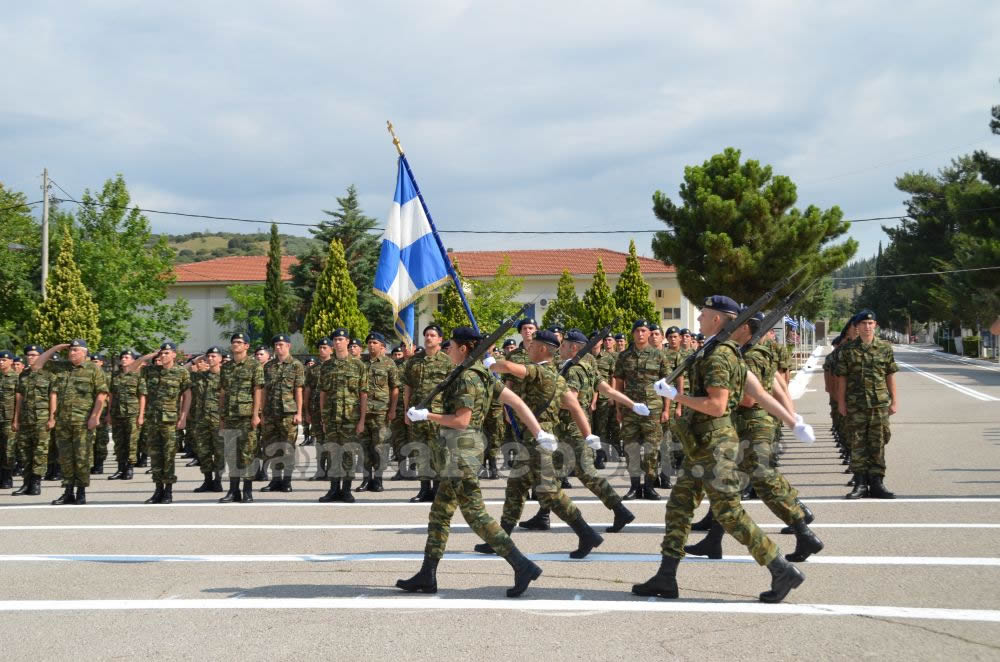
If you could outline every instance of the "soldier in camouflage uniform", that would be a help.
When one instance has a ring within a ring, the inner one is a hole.
[[[540,506],[551,511],[568,523],[578,537],[579,548],[570,554],[571,558],[584,558],[604,540],[589,526],[576,506],[561,487],[552,462],[553,454],[558,445],[523,434],[522,443],[527,447],[526,458],[519,457],[508,479],[500,527],[509,534],[522,513],[525,501],[531,488],[535,488]],[[551,433],[559,425],[559,409],[568,410],[587,444],[600,443],[599,438],[591,434],[589,422],[577,398],[567,388],[566,381],[550,362],[559,342],[555,333],[544,330],[536,333],[527,350],[531,364],[525,365],[508,360],[498,361],[492,364],[492,371],[508,374],[517,379],[524,394],[522,398],[536,416],[542,429]],[[494,553],[487,543],[475,547],[479,553]],[[564,457],[572,457],[572,448],[563,448]]]
[[[307,407],[306,414],[316,449],[316,458],[317,468],[315,474],[308,480],[327,480],[330,467],[330,459],[329,454],[323,452],[323,443],[322,411],[320,407],[320,380],[324,364],[332,357],[333,347],[332,341],[328,338],[324,337],[317,342],[318,361],[312,366],[306,368],[303,395]]]
[[[249,343],[247,335],[243,333],[236,333],[231,336],[231,349],[232,360],[223,365],[220,372],[220,434],[223,440],[225,457],[229,467],[229,491],[218,502],[253,502],[252,485],[256,455],[257,430],[260,425],[263,402],[264,378],[263,365],[255,358],[248,355]],[[243,490],[239,491],[241,478]]]
[[[620,426],[617,420],[617,409],[611,400],[599,392],[593,409],[592,426],[594,433],[600,437],[603,443],[615,448],[621,456],[624,450],[620,448]],[[602,341],[599,351],[595,345],[596,370],[601,379],[612,384],[614,367],[618,354],[615,348],[614,336],[610,333]],[[607,456],[603,448],[597,452],[595,459],[595,468],[600,469],[605,468]]]
[[[482,430],[492,400],[499,400],[517,409],[536,437],[555,441],[550,435],[545,435],[525,404],[490,376],[478,361],[460,374],[443,393],[442,413],[433,413],[426,409],[408,409],[407,417],[417,421],[431,421],[440,426],[441,438],[434,450],[442,480],[430,511],[424,561],[420,571],[413,578],[397,581],[396,586],[408,592],[437,593],[436,568],[444,553],[450,530],[450,523],[456,508],[460,508],[465,519],[475,533],[510,564],[515,572],[514,586],[506,592],[508,597],[520,596],[530,583],[541,575],[541,569],[525,557],[514,545],[509,536],[486,511],[477,477],[477,471],[483,459],[485,440]],[[470,327],[458,327],[454,331],[447,353],[453,365],[461,364],[482,338]]]
[[[347,329],[339,328],[330,333],[335,353],[330,360],[324,363],[320,381],[320,402],[324,431],[323,451],[331,454],[331,471],[330,490],[318,500],[324,502],[341,501],[352,504],[355,500],[351,490],[356,455],[361,452],[358,440],[362,430],[367,408],[368,372],[361,360],[351,355],[349,349],[349,335]]]
[[[628,457],[628,469],[630,476],[630,489],[622,498],[626,500],[641,498],[651,500],[660,500],[655,488],[659,481],[658,472],[660,446],[663,439],[663,424],[667,422],[669,414],[664,400],[656,395],[652,388],[653,383],[670,374],[670,368],[666,359],[660,351],[648,345],[649,323],[645,320],[637,320],[632,327],[633,345],[617,356],[614,372],[615,388],[627,395],[635,401],[647,403],[650,409],[649,416],[640,416],[630,411],[623,411],[621,434],[625,452]]]
[[[487,416],[483,426],[483,430],[486,440],[486,445],[484,453],[484,461],[478,475],[480,479],[496,480],[499,476],[497,462],[504,441],[505,431],[505,413],[503,404],[495,397],[491,402]],[[492,350],[496,348],[491,348],[486,355],[498,358]]]
[[[401,392],[398,396],[396,402],[396,412],[390,424],[390,429],[392,452],[393,459],[398,463],[397,472],[389,479],[394,481],[406,479],[409,473],[408,463],[409,458],[403,455],[402,449],[408,442],[408,436],[409,426],[405,419],[405,394]],[[407,354],[411,348],[405,348],[401,345],[397,345],[393,352],[393,359],[397,369],[397,374],[399,381],[403,381],[406,363],[408,359]]]
[[[753,376],[748,374],[737,344],[730,339],[716,346],[713,352],[694,363],[690,395],[679,395],[674,387],[661,380],[655,385],[657,392],[682,404],[687,411],[684,418],[686,425],[679,428],[685,449],[685,460],[669,498],[665,518],[665,533],[661,548],[662,559],[660,569],[648,582],[632,586],[633,594],[677,598],[676,569],[683,555],[693,513],[706,491],[716,519],[730,535],[746,546],[759,564],[767,566],[772,576],[771,589],[760,594],[760,601],[777,603],[804,580],[802,573],[781,555],[777,546],[756,524],[743,509],[740,502],[740,482],[737,468],[739,440],[730,415],[742,398],[745,389],[775,411],[784,409],[766,394]],[[728,297],[716,295],[705,300],[698,320],[705,334],[714,335],[739,313],[739,305]],[[783,414],[794,423],[789,412]]]
[[[98,427],[91,433],[93,448],[94,463],[90,470],[90,474],[104,474],[104,464],[107,458],[111,432],[111,425],[109,405],[110,397],[105,403],[105,407],[100,416]],[[107,368],[104,354],[98,352],[91,356],[91,360],[105,375],[106,382],[110,385],[110,373]]]
[[[265,383],[264,412],[261,433],[264,456],[269,458],[272,479],[261,491],[291,492],[299,424],[302,420],[303,406],[303,389],[305,378],[304,365],[290,354],[291,344],[288,335],[280,334],[271,338],[275,356],[264,367]]]
[[[146,384],[142,374],[135,370],[128,371],[127,368],[134,363],[138,355],[129,350],[124,350],[119,355],[120,368],[118,373],[112,376],[110,384],[110,400],[109,413],[112,423],[114,450],[117,463],[117,470],[108,480],[131,480],[135,474],[133,468],[137,460],[139,430],[138,419],[140,394],[145,391]]]
[[[163,342],[158,352],[147,354],[125,368],[129,374],[136,371],[158,354],[160,362],[147,368],[145,376],[145,392],[139,391],[139,409],[137,424],[151,426],[148,441],[152,476],[155,486],[154,494],[144,502],[150,504],[172,504],[172,485],[176,482],[175,459],[177,452],[177,431],[186,428],[191,401],[191,379],[188,369],[175,363],[177,348],[173,342]]]
[[[453,367],[447,355],[441,351],[442,331],[438,325],[432,324],[423,329],[424,351],[421,355],[416,355],[408,361],[403,372],[404,396],[404,409],[417,406],[432,389],[444,380]],[[415,463],[420,482],[418,494],[410,498],[411,502],[433,502],[436,482],[432,450],[438,439],[438,425],[429,421],[414,422],[407,418],[409,442],[403,451]],[[442,413],[441,397],[439,393],[428,408],[434,413]]]
[[[669,476],[676,472],[680,467],[683,460],[683,450],[674,431],[675,422],[683,415],[683,407],[672,400],[667,405],[669,419],[668,426],[667,447],[662,463],[662,469],[660,477],[660,486],[666,489],[671,487]],[[670,326],[665,331],[665,345],[662,352],[666,359],[671,373],[682,364],[688,354],[681,347],[681,340],[680,329],[676,326]],[[685,374],[689,371],[685,371],[672,382],[680,394],[685,392]],[[672,474],[665,473],[668,463]]]
[[[59,373],[50,383],[50,411],[48,425],[50,431],[54,429],[59,447],[59,460],[62,467],[64,494],[54,501],[52,505],[76,504],[81,505],[86,503],[86,488],[90,482],[90,468],[93,463],[92,452],[93,448],[88,433],[99,425],[99,416],[104,407],[108,392],[105,373],[87,359],[87,342],[82,339],[75,339],[69,343],[57,345],[51,349],[58,351],[68,348],[68,362],[62,366]]]
[[[9,488],[13,487],[14,468],[17,460],[17,447],[16,436],[13,424],[15,419],[16,401],[16,394],[18,378],[12,367],[13,353],[3,349],[0,353],[0,488]]]
[[[359,436],[363,457],[364,478],[356,491],[365,491],[380,492],[384,490],[382,478],[382,473],[389,464],[390,438],[390,424],[395,417],[399,398],[399,375],[394,361],[386,355],[386,339],[380,332],[374,332],[367,335],[368,358],[365,364],[368,370],[368,384],[366,413],[362,421],[363,426]]]
[[[851,448],[850,468],[854,476],[854,489],[847,496],[848,500],[866,497],[888,499],[896,498],[883,484],[886,467],[884,447],[890,440],[889,417],[897,412],[897,401],[894,375],[898,370],[891,344],[874,336],[877,325],[875,314],[868,309],[854,316],[858,337],[841,347],[835,369],[838,392],[838,411],[843,418]]]
[[[307,395],[306,387],[304,383],[303,390],[303,421],[301,427],[303,438],[302,446],[309,446],[314,443],[312,426],[309,421],[309,399]],[[304,370],[307,380],[310,369],[318,363],[315,358],[310,356],[303,363]]]
[[[45,364],[54,353],[52,349],[40,355],[41,347],[30,345],[24,348],[24,354],[30,366],[19,375],[17,387],[15,425],[19,446],[25,459],[24,485],[12,494],[36,496],[41,494],[41,479],[46,470],[49,451],[50,432],[47,426],[49,415],[51,372],[44,369]]]
[[[220,347],[212,346],[202,355],[207,368],[197,374],[197,378],[192,380],[192,408],[197,407],[198,418],[194,426],[192,439],[199,466],[204,476],[203,483],[192,491],[197,493],[208,492],[223,492],[222,481],[222,474],[225,468],[224,446],[219,432],[220,422],[220,399],[219,394],[221,383],[222,352]]]

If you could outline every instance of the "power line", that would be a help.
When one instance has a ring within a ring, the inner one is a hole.
[[[872,279],[895,278],[915,276],[938,275],[954,273],[958,273],[1000,269],[1000,265],[987,267],[962,269],[940,271],[907,273],[901,274],[894,274],[874,275],[854,277],[831,277],[835,280],[863,280]]]
[[[29,208],[35,205],[40,204],[44,201],[41,200],[28,203],[21,203],[6,207],[0,208],[0,212],[3,212],[20,208]]]

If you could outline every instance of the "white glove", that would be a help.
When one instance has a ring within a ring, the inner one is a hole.
[[[536,440],[542,449],[549,452],[554,452],[558,446],[557,438],[552,434],[542,430],[536,435]]]
[[[492,355],[488,355],[483,360],[484,366],[488,369],[494,365],[497,361]]]
[[[661,379],[654,383],[654,389],[659,396],[672,400],[677,396],[678,392],[676,388],[666,382],[666,379]]]
[[[647,416],[651,413],[647,405],[643,403],[634,403],[632,410],[635,414],[642,416]]]
[[[812,444],[816,439],[814,431],[811,425],[803,423],[797,423],[794,428],[794,434],[798,440],[806,444]]]
[[[589,447],[594,450],[599,450],[601,447],[601,440],[599,436],[592,434],[586,437],[586,442]]]
[[[804,420],[801,414],[795,413],[795,418],[796,424],[800,424],[804,423]]]
[[[406,414],[407,418],[414,422],[426,421],[428,419],[429,411],[428,409],[417,409],[412,407],[408,409]]]

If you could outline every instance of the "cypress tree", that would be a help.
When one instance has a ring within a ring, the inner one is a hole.
[[[614,299],[624,318],[624,322],[630,327],[633,322],[639,319],[644,319],[650,322],[659,322],[659,315],[649,297],[649,286],[642,276],[634,241],[630,241],[629,252],[625,269],[618,280],[614,293]]]
[[[305,318],[303,333],[309,347],[314,347],[317,341],[339,327],[347,328],[352,337],[365,338],[370,330],[369,323],[358,308],[357,290],[350,276],[342,244],[336,238],[330,242],[326,265],[317,280],[314,296],[309,310]]]
[[[612,324],[622,314],[616,304],[606,277],[602,262],[598,260],[592,285],[584,294],[581,303],[582,314],[581,318],[582,330],[586,333],[602,329],[605,325]],[[623,331],[632,324],[621,319],[611,331]]]
[[[572,328],[579,328],[585,332],[589,330],[583,328],[583,319],[580,300],[576,293],[574,279],[568,270],[564,269],[557,286],[557,296],[548,307],[543,317],[542,323],[544,327],[558,325],[567,329]]]
[[[288,286],[281,277],[282,248],[277,225],[272,223],[270,234],[269,254],[267,266],[264,299],[263,341],[267,344],[274,335],[288,332],[292,307],[291,296]]]
[[[100,347],[101,333],[98,322],[99,310],[90,292],[83,284],[80,270],[74,259],[74,243],[68,226],[64,226],[57,259],[47,281],[47,299],[33,310],[34,342],[47,347],[82,337],[95,350]]]

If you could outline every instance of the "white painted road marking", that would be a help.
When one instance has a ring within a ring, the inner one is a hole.
[[[0,555],[0,563],[47,562],[146,563],[278,563],[300,562],[319,563],[342,562],[410,562],[423,561],[423,553],[397,552],[380,553],[316,554],[249,554],[245,555],[209,554],[201,555],[181,554],[171,555],[119,554],[22,554]],[[839,556],[813,555],[807,565],[889,565],[912,566],[983,566],[1000,567],[1000,558],[988,557],[913,557],[891,556]],[[583,560],[570,559],[566,553],[540,553],[526,555],[530,560],[546,562],[593,563],[658,563],[661,559],[660,554],[592,553]],[[445,561],[480,562],[505,561],[499,556],[458,552],[445,554]],[[757,563],[751,556],[734,555],[718,560],[687,556],[685,563]]]
[[[960,357],[956,355],[946,354],[938,350],[933,350],[922,348],[894,345],[894,351],[898,351],[930,354],[935,357],[942,360],[954,363],[958,363],[987,370],[1000,372],[1000,368],[995,364],[991,365],[985,363],[981,360],[977,360],[966,357]]]
[[[846,616],[957,621],[1000,622],[1000,610],[902,607],[872,605],[810,604],[743,602],[712,602],[677,600],[630,600],[610,601],[588,600],[504,600],[427,598],[406,596],[397,598],[264,598],[153,600],[52,600],[0,601],[0,612],[36,611],[211,610],[236,609],[326,609],[451,610],[585,612],[701,613],[769,615]]]
[[[924,377],[947,387],[960,393],[974,398],[981,401],[996,402],[1000,402],[1000,398],[995,397],[956,383],[939,376],[915,367],[912,365],[898,360],[897,364]]]

